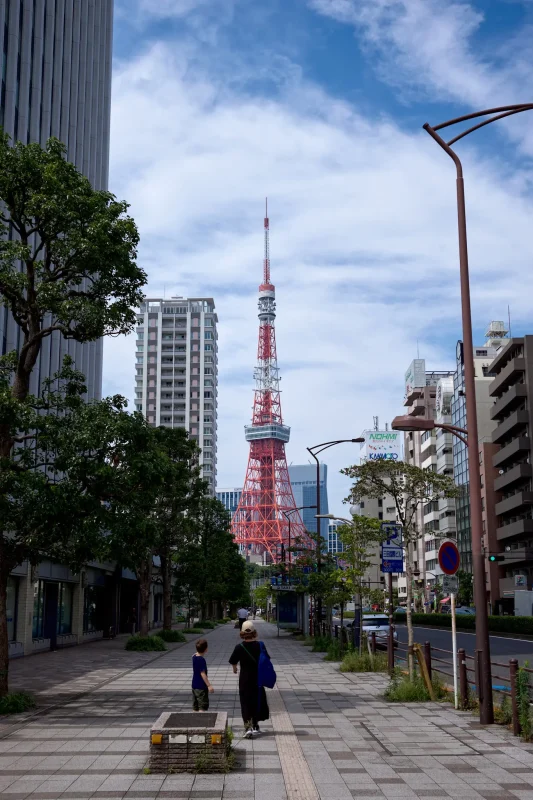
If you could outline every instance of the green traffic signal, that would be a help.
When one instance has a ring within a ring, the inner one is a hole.
[[[500,562],[505,560],[505,556],[503,555],[490,555],[488,559],[490,563],[491,562]]]

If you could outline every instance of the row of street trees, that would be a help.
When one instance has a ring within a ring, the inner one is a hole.
[[[65,147],[52,138],[43,150],[38,144],[10,144],[7,136],[0,134],[0,300],[10,312],[20,332],[18,349],[0,357],[0,696],[8,692],[8,638],[6,614],[7,581],[10,571],[25,560],[36,566],[44,557],[66,564],[76,571],[88,560],[114,560],[136,572],[140,589],[140,633],[148,633],[148,603],[156,556],[160,558],[164,597],[164,626],[171,627],[173,574],[181,576],[183,585],[193,586],[202,606],[213,596],[222,604],[245,592],[244,572],[239,573],[237,548],[230,541],[229,519],[221,505],[207,496],[198,465],[199,449],[183,429],[151,428],[140,413],[127,413],[125,398],[118,396],[87,404],[85,379],[67,356],[53,377],[44,381],[35,395],[30,392],[31,379],[45,340],[51,336],[82,342],[132,332],[147,276],[136,263],[139,235],[126,203],[103,191],[95,191],[87,179],[65,160]],[[217,574],[216,586],[201,577],[192,580],[193,563]]]

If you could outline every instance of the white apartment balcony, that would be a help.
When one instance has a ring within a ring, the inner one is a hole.
[[[435,465],[436,467],[437,461],[436,456],[435,454],[431,454],[426,457],[425,458],[423,454],[421,457],[421,468],[426,469],[428,469],[431,465]]]

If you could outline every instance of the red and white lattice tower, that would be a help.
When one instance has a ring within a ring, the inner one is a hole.
[[[275,288],[270,279],[269,236],[269,220],[267,207],[264,222],[265,245],[263,282],[259,287],[259,334],[257,364],[254,374],[256,384],[255,391],[252,424],[245,426],[245,437],[250,443],[250,453],[244,486],[238,507],[233,518],[232,525],[235,541],[246,549],[259,553],[267,551],[275,562],[280,558],[280,543],[289,546],[289,527],[287,519],[283,512],[292,511],[290,529],[291,543],[294,547],[297,537],[306,540],[305,528],[299,513],[296,508],[286,460],[285,445],[290,439],[290,428],[283,424],[281,408],[275,334]]]

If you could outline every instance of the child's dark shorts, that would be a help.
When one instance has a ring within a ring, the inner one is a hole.
[[[207,689],[192,689],[193,699],[193,709],[196,711],[207,711],[209,707],[209,695]]]

